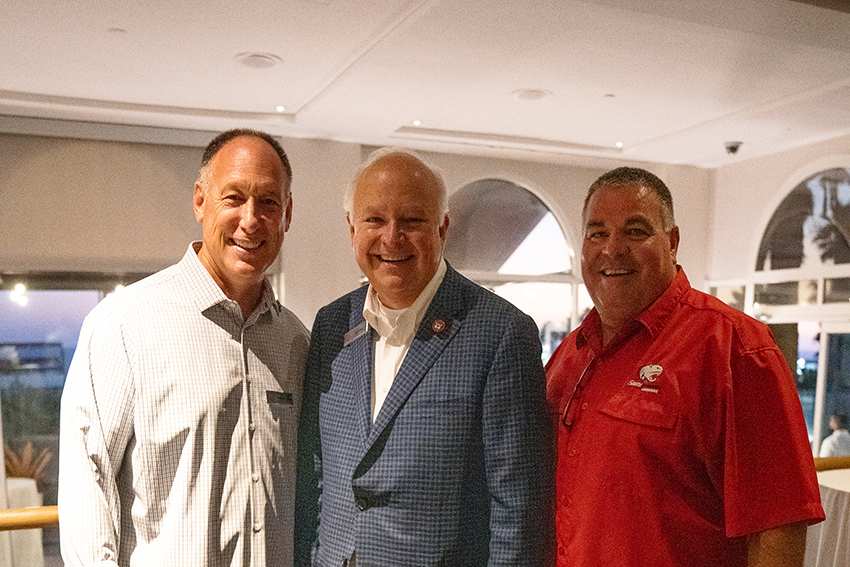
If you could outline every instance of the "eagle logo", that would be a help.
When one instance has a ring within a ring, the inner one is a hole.
[[[640,378],[642,382],[655,382],[657,378],[662,372],[662,366],[658,365],[647,365],[642,367],[640,371]]]

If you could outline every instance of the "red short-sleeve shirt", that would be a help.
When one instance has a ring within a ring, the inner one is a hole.
[[[691,287],[681,268],[671,287],[631,325],[602,349],[599,314],[593,309],[582,325],[563,342],[547,365],[549,404],[558,425],[557,499],[558,566],[730,566],[746,564],[746,535],[798,521],[813,523],[824,518],[805,425],[794,383],[785,361],[767,326]]]

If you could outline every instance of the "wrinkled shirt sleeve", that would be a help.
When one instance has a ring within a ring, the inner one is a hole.
[[[134,388],[130,349],[116,314],[110,312],[108,299],[86,319],[64,387],[61,406],[59,492],[60,543],[65,566],[100,565],[118,565],[121,540],[121,522],[131,522],[130,518],[121,518],[119,479],[124,458],[133,438],[133,410]]]

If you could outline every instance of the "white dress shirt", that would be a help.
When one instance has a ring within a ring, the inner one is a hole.
[[[226,297],[197,258],[195,242],[180,262],[105,299],[86,318],[63,392],[61,415],[59,497],[61,550],[65,565],[110,565],[156,567],[292,566],[294,486],[297,417],[300,408],[304,366],[308,347],[308,332],[293,314],[280,306],[266,281],[259,307],[244,321],[239,305]]]
[[[381,303],[375,290],[371,285],[364,303],[363,315],[369,325],[375,329],[378,336],[375,342],[374,351],[372,386],[372,418],[374,422],[387,396],[396,375],[413,340],[415,333],[442,281],[447,270],[445,260],[441,260],[436,273],[411,306],[403,309],[390,309]]]

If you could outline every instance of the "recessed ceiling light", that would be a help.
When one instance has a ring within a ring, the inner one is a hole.
[[[235,55],[235,59],[242,65],[254,69],[266,69],[282,63],[282,59],[274,54],[266,53],[246,52]]]
[[[514,99],[522,101],[539,101],[550,97],[552,93],[546,90],[538,89],[522,89],[511,92],[511,95]]]
[[[285,107],[281,105],[280,105],[276,107],[276,111],[280,113],[281,113],[285,111]]]
[[[622,148],[624,146],[623,142],[616,142],[615,145],[618,148]]]
[[[419,120],[415,120],[411,123],[415,126],[419,126],[421,125],[421,121]]]

